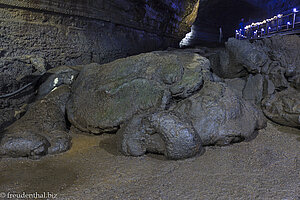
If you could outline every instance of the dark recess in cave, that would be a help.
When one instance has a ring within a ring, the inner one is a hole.
[[[271,17],[279,13],[288,11],[295,7],[299,7],[300,3],[299,0],[292,0],[288,1],[284,0],[279,1],[269,0],[260,0],[262,1],[254,0],[214,0],[210,1],[204,1],[200,2],[197,18],[192,27],[193,33],[188,36],[187,39],[188,46],[203,45],[215,46],[219,41],[219,28],[222,27],[223,37],[222,42],[226,42],[229,37],[233,37],[235,31],[238,27],[241,18],[244,18],[246,23],[254,22]]]

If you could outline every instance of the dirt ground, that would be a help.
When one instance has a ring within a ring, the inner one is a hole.
[[[117,152],[114,142],[115,135],[90,136],[73,134],[73,145],[71,150],[61,155],[49,156],[36,161],[25,159],[0,159],[0,197],[10,194],[31,193],[38,193],[49,192],[57,195],[57,199],[80,199],[84,200],[95,199],[156,199],[185,199],[189,200],[196,199],[270,199],[300,200],[300,130],[278,126],[269,122],[268,127],[264,130],[251,142],[245,142],[224,147],[207,147],[204,154],[195,158],[177,161],[165,160],[163,156],[150,154],[142,157],[126,157]]]

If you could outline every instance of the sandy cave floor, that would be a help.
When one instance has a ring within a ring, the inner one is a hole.
[[[73,134],[73,145],[71,150],[61,155],[49,156],[36,161],[25,159],[15,159],[3,158],[0,162],[0,193],[19,193],[50,192],[57,195],[57,199],[105,199],[189,199],[296,199],[300,199],[300,130],[279,126],[269,122],[267,128],[261,131],[257,138],[250,142],[245,142],[224,147],[207,147],[204,154],[195,158],[177,161],[165,160],[163,156],[150,154],[142,157],[125,157],[118,152],[114,141],[115,135],[90,136]]]

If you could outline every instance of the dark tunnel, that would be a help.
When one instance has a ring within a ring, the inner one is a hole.
[[[283,12],[291,11],[295,7],[300,5],[300,0],[282,0],[280,1],[270,0],[212,0],[210,1],[201,1],[199,6],[198,15],[192,27],[192,32],[188,33],[185,39],[181,42],[181,46],[205,45],[209,45],[218,43],[219,41],[220,27],[221,29],[223,38],[222,39],[223,42],[227,40],[229,37],[233,37],[235,31],[238,27],[240,21],[243,17],[246,23],[250,23],[262,20],[273,16]]]

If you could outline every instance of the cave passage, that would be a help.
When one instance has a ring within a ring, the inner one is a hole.
[[[201,1],[200,3],[197,17],[191,29],[191,32],[187,33],[185,38],[179,43],[181,47],[189,46],[202,45],[207,45],[216,44],[220,42],[220,27],[222,34],[222,38],[221,42],[225,42],[229,37],[234,37],[235,30],[239,28],[239,24],[241,19],[243,18],[245,23],[249,23],[259,21],[266,18],[274,16],[274,15],[288,10],[292,10],[292,8],[299,7],[300,5],[299,1],[294,0],[288,1],[282,0],[284,1],[263,0],[261,1],[253,0],[255,1],[243,0],[214,0],[210,1]]]
[[[276,34],[272,36],[253,40],[242,40],[233,37],[241,18],[250,21],[259,21],[294,7],[300,8],[298,0],[77,0],[0,0],[0,199],[12,199],[29,194],[48,194],[48,199],[90,199],[175,199],[299,199],[300,128],[300,38],[298,34],[288,35]],[[220,42],[220,28],[223,34]]]

